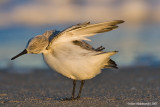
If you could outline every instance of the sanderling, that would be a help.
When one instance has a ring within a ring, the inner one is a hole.
[[[86,42],[83,40],[91,40],[86,37],[88,37],[92,36],[98,33],[102,33],[113,30],[114,29],[118,27],[117,25],[122,23],[125,21],[119,20],[114,20],[116,21],[111,21],[102,23],[94,24],[90,24],[90,22],[87,22],[82,24],[78,24],[70,27],[62,31],[58,31],[54,30],[46,31],[44,34],[35,36],[35,37],[30,39],[26,47],[22,52],[11,59],[12,60],[22,55],[27,54],[38,54],[42,53],[45,61],[50,67],[59,73],[73,80],[73,87],[71,100],[78,99],[80,98],[81,93],[85,80],[90,79],[94,77],[101,72],[101,69],[106,68],[117,68],[117,64],[109,57],[117,53],[117,51],[105,52],[103,51],[104,47],[100,46],[100,47],[96,49],[94,48]],[[77,97],[74,97],[76,82],[77,80],[81,80],[81,85]]]

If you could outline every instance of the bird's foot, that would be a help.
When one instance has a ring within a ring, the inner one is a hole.
[[[76,98],[77,100],[80,99],[80,96],[77,96]]]
[[[78,100],[80,97],[77,96],[76,98],[72,97],[68,98],[63,98],[62,101],[69,101]]]

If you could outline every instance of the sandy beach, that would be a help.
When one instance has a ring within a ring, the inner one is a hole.
[[[54,107],[58,106],[67,107],[65,106],[73,107],[77,106],[81,107],[87,107],[91,106],[96,107],[115,106],[144,105],[160,106],[160,68],[140,67],[142,68],[125,68],[117,70],[109,70],[107,69],[103,70],[101,74],[94,78],[85,82],[84,88],[82,92],[81,98],[79,100],[69,101],[62,101],[62,99],[71,96],[72,86],[72,80],[62,76],[53,71],[49,70],[34,70],[34,72],[26,74],[22,74],[10,73],[3,71],[0,72],[0,106],[11,107]],[[79,81],[75,91],[77,95],[80,83]]]

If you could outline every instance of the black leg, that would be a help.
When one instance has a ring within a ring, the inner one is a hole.
[[[82,91],[83,86],[85,82],[86,81],[82,80],[81,83],[80,89],[78,94],[77,99],[81,97],[80,96]]]
[[[70,98],[74,99],[75,90],[76,84],[76,80],[73,80],[73,84],[72,97]]]
[[[66,101],[75,100],[74,96],[75,92],[76,82],[76,80],[73,80],[73,88],[72,93],[72,97],[68,98],[61,99],[63,100],[61,101]]]

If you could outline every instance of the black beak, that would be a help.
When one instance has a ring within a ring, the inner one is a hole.
[[[27,50],[26,49],[24,50],[20,53],[12,58],[10,59],[12,60],[16,59],[16,58],[25,54],[27,54]]]

